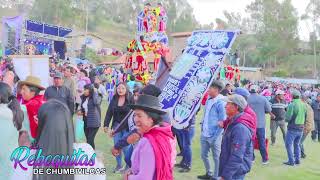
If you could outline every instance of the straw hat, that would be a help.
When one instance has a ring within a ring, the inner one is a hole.
[[[40,89],[41,90],[45,90],[46,88],[41,85],[41,81],[40,78],[33,76],[27,76],[27,77],[24,81],[20,81],[18,84],[19,88],[20,87],[23,85],[28,85],[36,87]]]

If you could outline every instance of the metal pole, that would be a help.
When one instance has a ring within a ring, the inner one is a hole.
[[[88,28],[88,15],[89,17],[88,13],[89,9],[88,8],[88,0],[86,0],[86,4],[85,2],[86,6],[86,25],[85,29],[86,27],[85,32],[85,38],[87,38]]]
[[[86,59],[86,45],[88,30],[88,15],[89,17],[88,10],[89,12],[88,5],[88,0],[85,0],[85,4],[83,5],[87,6],[85,8],[86,12],[86,16],[85,29],[85,37],[84,42],[85,40],[84,45],[85,45],[84,56]]]
[[[317,64],[316,60],[317,62],[316,45],[317,38],[316,29],[316,22],[315,7],[315,3],[313,3],[314,8],[313,9],[313,18],[314,34],[314,41],[313,39],[314,43],[313,41],[314,50],[313,48],[314,52],[314,78],[318,79],[317,72]]]
[[[314,53],[314,77],[317,78],[317,69],[316,65],[317,67],[316,58],[317,60],[316,53],[316,35],[314,31],[314,38],[313,42],[314,40],[313,44],[314,48],[313,47]]]
[[[246,61],[246,51],[244,49],[244,53],[243,57],[244,55],[243,60],[243,67],[245,67]]]

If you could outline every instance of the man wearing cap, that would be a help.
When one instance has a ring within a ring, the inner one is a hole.
[[[249,126],[253,133],[253,137],[252,135],[253,140],[255,139],[256,135],[256,130],[257,118],[255,113],[252,108],[251,108],[248,104],[244,110],[244,112],[251,116],[251,121],[247,122],[248,127]],[[235,89],[233,93],[236,94],[237,94],[245,98],[246,101],[250,95],[249,91],[245,88],[244,88],[239,87]],[[220,126],[226,129],[231,122],[230,119],[225,120],[227,121],[219,122]]]
[[[290,166],[299,165],[300,163],[300,155],[301,151],[300,146],[300,142],[303,134],[304,124],[306,119],[307,113],[306,105],[302,102],[300,98],[301,94],[298,90],[293,90],[292,94],[293,98],[292,104],[291,102],[288,106],[288,107],[285,118],[286,122],[288,122],[286,138],[285,143],[287,151],[288,159],[288,161],[283,163],[286,165]]]
[[[55,99],[56,99],[66,104],[69,108],[71,114],[73,115],[74,113],[74,98],[69,88],[63,86],[63,79],[62,81],[63,75],[59,72],[57,72],[54,77],[54,85],[47,88],[45,92],[44,96],[46,100]]]
[[[266,98],[258,94],[259,87],[255,85],[250,86],[250,91],[251,95],[248,98],[248,102],[249,106],[253,109],[256,114],[257,118],[257,130],[256,134],[259,146],[260,153],[262,157],[262,164],[265,165],[269,163],[269,159],[267,150],[266,145],[265,129],[266,125],[266,118],[264,114],[269,113],[272,118],[275,116],[271,113],[271,108],[270,104]]]
[[[224,85],[221,81],[215,80],[211,85],[208,92],[209,98],[206,103],[204,112],[204,116],[202,120],[201,126],[201,136],[200,140],[201,144],[201,157],[203,161],[204,165],[206,169],[206,174],[198,177],[200,179],[213,179],[211,178],[217,179],[219,170],[219,160],[221,149],[222,134],[224,130],[219,125],[219,121],[223,121],[226,120],[226,112],[225,107],[226,103],[223,99],[225,98],[220,93],[224,86]],[[208,155],[210,150],[213,154],[214,166],[214,173],[212,170],[210,164]]]
[[[315,129],[316,130],[312,131],[312,139],[315,143],[317,138],[318,138],[318,142],[320,142],[320,93],[318,93],[316,99],[317,100],[314,100],[312,104],[312,108],[314,112],[314,121]]]
[[[219,175],[222,180],[243,180],[246,174],[251,170],[253,154],[253,142],[252,138],[253,132],[247,124],[248,121],[252,121],[252,116],[244,112],[244,109],[248,106],[246,101],[241,95],[235,94],[228,97],[227,101],[226,110],[227,118],[231,122],[228,126],[224,133],[221,147],[221,151],[219,171]]]
[[[277,90],[274,98],[270,100],[272,111],[273,115],[274,113],[274,118],[271,118],[270,126],[271,134],[271,140],[272,144],[270,145],[274,145],[276,140],[276,133],[279,126],[280,128],[283,136],[283,140],[285,141],[286,129],[285,117],[286,109],[287,106],[285,101],[284,98],[284,91],[280,90]]]

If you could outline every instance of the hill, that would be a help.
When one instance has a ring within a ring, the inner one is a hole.
[[[313,77],[314,65],[314,56],[312,55],[308,55],[300,54],[298,55],[292,55],[279,60],[275,66],[273,65],[270,67],[266,68],[266,74],[269,75],[283,77],[304,78],[311,78]],[[317,67],[319,67],[320,66],[319,57],[317,57]]]
[[[134,38],[135,36],[135,32],[129,31],[124,25],[113,22],[108,20],[105,20],[97,27],[96,32],[98,34],[105,40],[105,46],[107,47],[111,47],[116,48],[123,51],[126,49],[128,42]]]

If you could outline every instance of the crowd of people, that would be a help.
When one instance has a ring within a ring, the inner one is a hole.
[[[158,97],[161,93],[161,89],[151,84],[152,80],[146,75],[133,75],[125,72],[122,68],[118,69],[104,66],[98,67],[88,64],[73,65],[69,62],[60,62],[50,57],[50,73],[51,79],[50,86],[46,88],[42,86],[39,77],[29,76],[24,80],[20,80],[15,73],[13,66],[8,59],[1,61],[0,104],[0,119],[5,126],[1,126],[1,131],[4,135],[1,141],[7,146],[6,151],[1,153],[1,170],[0,177],[24,177],[15,172],[9,158],[13,150],[19,146],[27,146],[35,149],[42,148],[44,154],[72,154],[72,149],[76,147],[82,147],[92,153],[96,150],[95,138],[100,127],[114,139],[114,145],[111,151],[117,160],[113,173],[124,173],[124,178],[130,180],[173,179],[174,168],[179,168],[180,173],[189,173],[192,166],[192,143],[195,132],[195,126],[200,123],[201,127],[200,136],[201,158],[204,164],[205,174],[197,176],[200,179],[230,179],[234,180],[243,179],[250,170],[255,159],[254,149],[259,149],[262,159],[262,164],[267,165],[272,159],[268,154],[269,144],[273,145],[277,142],[276,137],[277,129],[280,127],[288,158],[283,164],[290,166],[300,165],[302,158],[308,157],[303,144],[309,133],[312,132],[312,140],[320,142],[320,92],[319,88],[303,85],[261,81],[257,82],[243,81],[241,86],[215,79],[210,86],[202,101],[203,114],[200,122],[196,122],[196,113],[189,122],[189,126],[183,129],[177,129],[171,126],[170,115],[161,109]],[[87,144],[76,143],[73,122],[73,116],[81,118],[84,123],[83,129]],[[73,179],[78,177],[55,177],[47,175],[38,175],[32,179]],[[267,119],[266,113],[270,116],[271,143],[266,136],[266,123]],[[102,114],[101,105],[104,100],[108,105],[106,115]],[[176,163],[176,156],[182,156],[181,162]],[[211,165],[209,157],[213,159],[214,169]],[[97,167],[103,167],[98,158]],[[180,153],[176,153],[176,146],[179,147]]]

